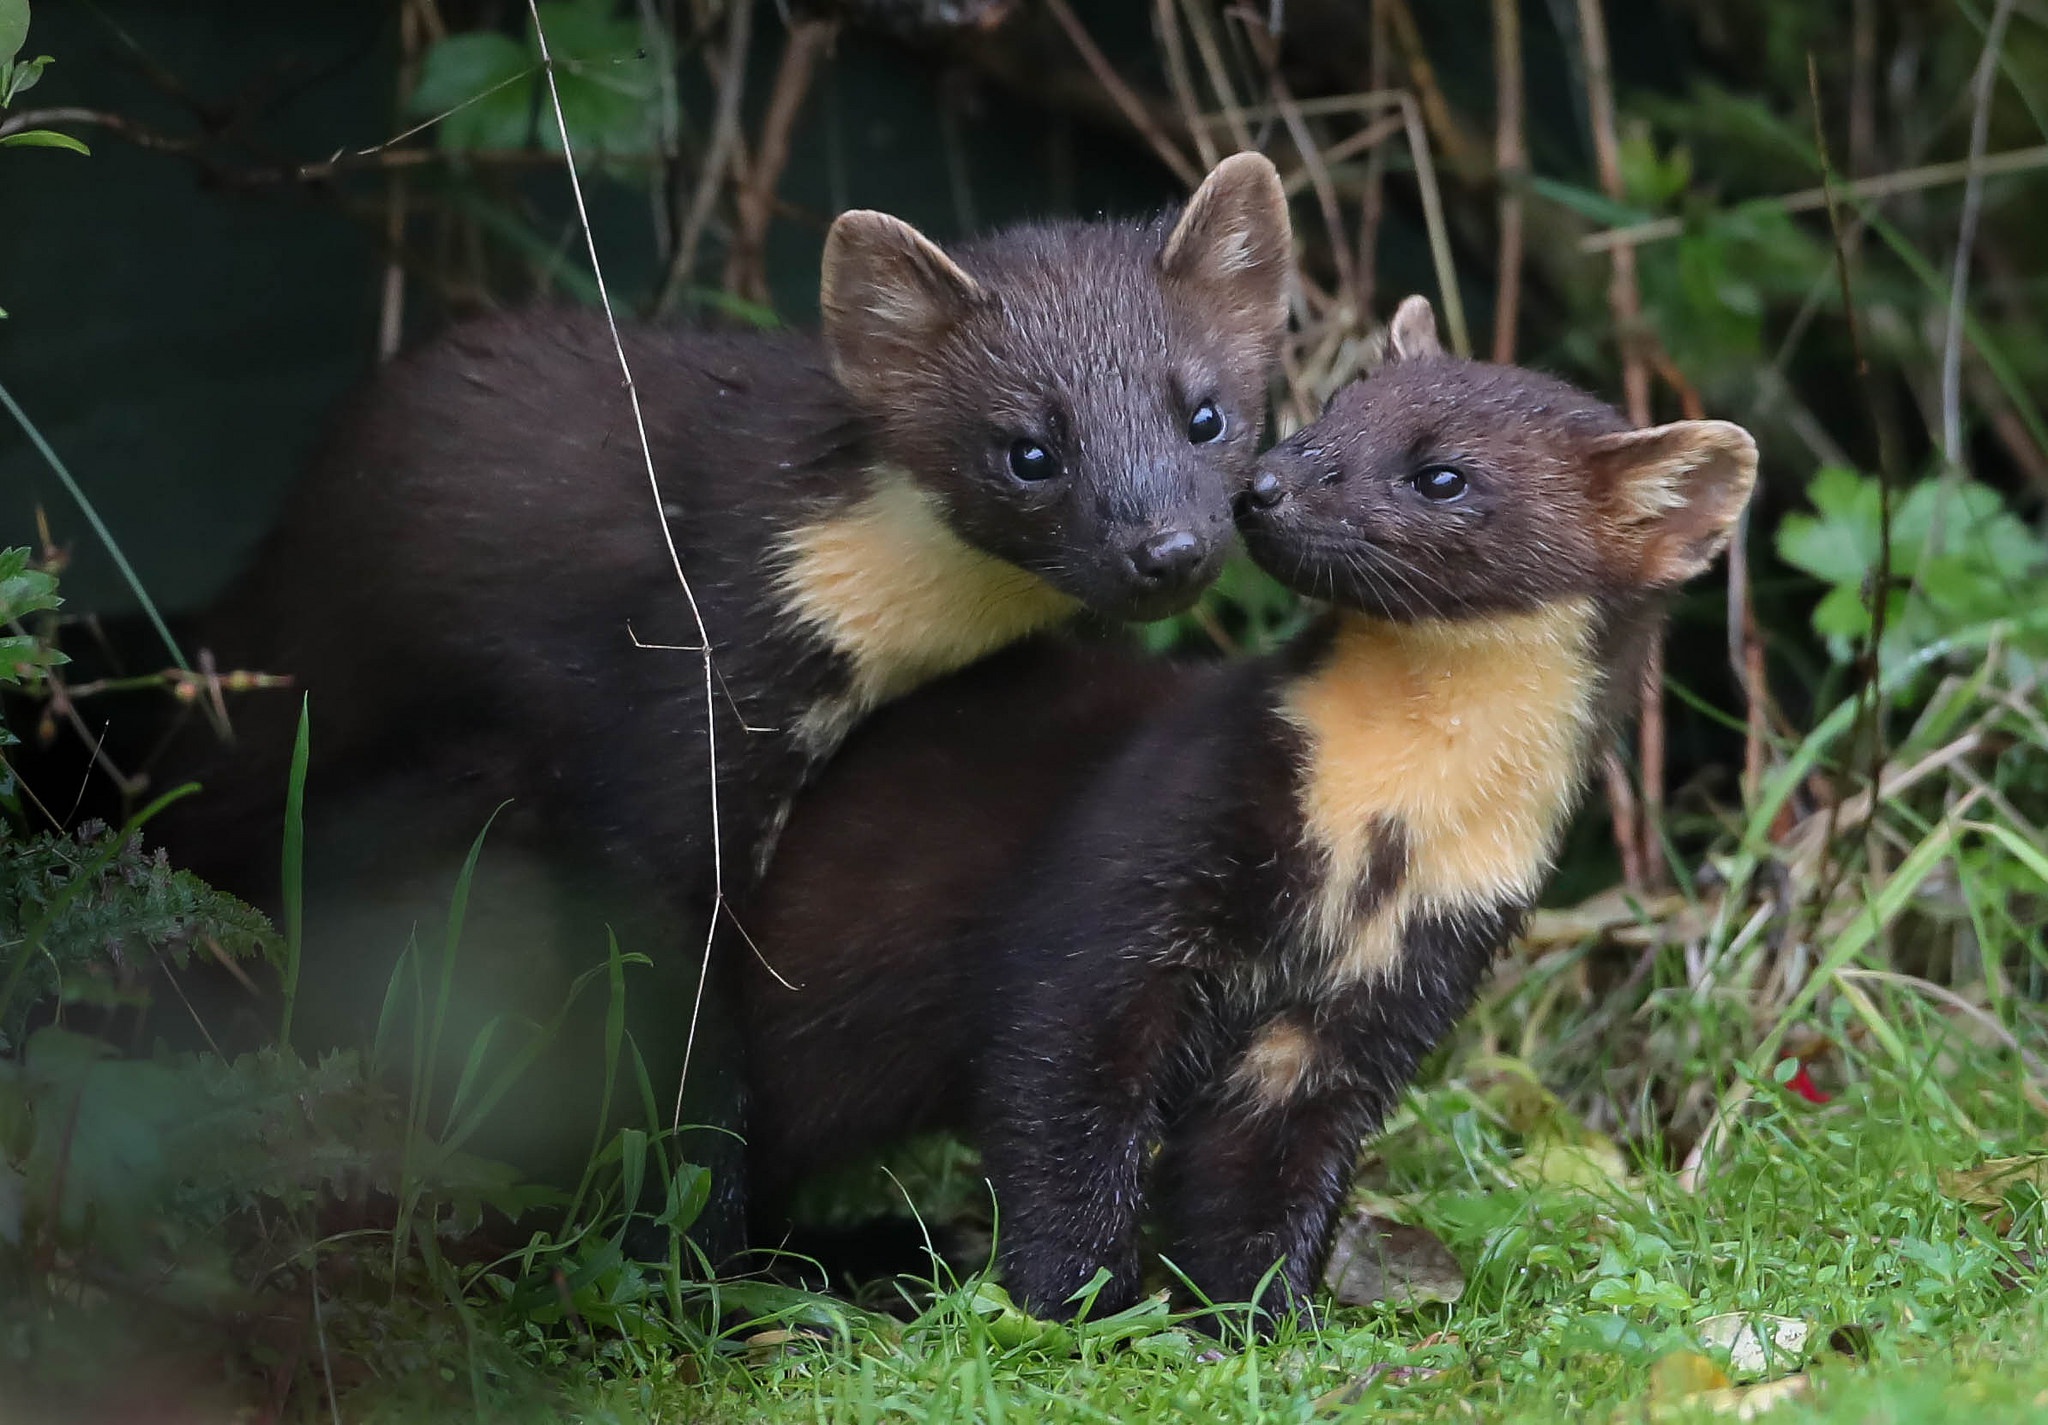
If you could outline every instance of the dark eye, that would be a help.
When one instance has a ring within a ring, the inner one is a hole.
[[[1429,466],[1411,477],[1410,483],[1422,497],[1433,502],[1451,502],[1463,496],[1467,488],[1466,476],[1452,466]]]
[[[1211,443],[1221,438],[1226,431],[1226,420],[1222,413],[1212,401],[1204,401],[1194,412],[1190,419],[1188,433],[1190,441],[1198,444]]]
[[[1009,468],[1014,476],[1021,481],[1034,482],[1050,479],[1059,473],[1059,464],[1050,451],[1039,442],[1028,438],[1019,438],[1010,445],[1008,456]]]

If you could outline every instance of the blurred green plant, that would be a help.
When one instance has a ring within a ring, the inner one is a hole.
[[[20,57],[27,40],[30,20],[28,0],[0,0],[0,110],[10,107],[15,99],[39,82],[45,68],[54,62],[48,54],[29,59]],[[64,134],[45,129],[30,129],[0,135],[0,147],[50,147],[88,154],[90,149],[83,142]]]
[[[21,547],[0,549],[0,688],[34,688],[47,669],[67,662],[67,657],[26,627],[25,622],[31,615],[55,610],[64,602],[56,593],[56,576],[33,566],[31,550]],[[4,724],[0,722],[0,746],[9,745],[11,738]]]
[[[9,947],[23,974],[0,1000],[0,1054],[18,1051],[29,1016],[42,1004],[117,1003],[136,997],[126,982],[155,956],[183,968],[199,945],[234,959],[275,953],[278,938],[266,917],[184,871],[173,870],[162,850],[144,852],[138,834],[89,823],[70,836],[53,833],[0,838],[0,944]]]
[[[619,18],[610,0],[551,0],[538,6],[539,23],[547,38],[564,117],[579,161],[589,163],[609,158],[646,156],[658,150],[663,45],[658,30],[647,29],[637,18]],[[562,150],[559,133],[551,115],[540,49],[529,18],[519,39],[493,29],[449,34],[428,48],[408,107],[420,119],[440,118],[437,130],[440,146],[453,152],[516,149],[537,145],[550,153]]]
[[[1889,590],[1880,660],[1885,667],[1896,666],[1912,653],[1976,623],[2048,602],[2048,544],[2013,513],[1997,490],[1971,480],[1930,478],[1911,486],[1895,501],[1890,532]],[[1778,529],[1777,550],[1783,561],[1830,586],[1812,612],[1812,624],[1837,662],[1848,663],[1871,631],[1874,580],[1882,555],[1882,493],[1878,480],[1838,466],[1817,471],[1806,491],[1815,512],[1787,514]]]

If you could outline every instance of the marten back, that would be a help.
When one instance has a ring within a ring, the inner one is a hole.
[[[381,371],[299,493],[271,544],[207,636],[219,661],[297,675],[312,699],[311,815],[343,821],[351,798],[391,793],[371,853],[405,845],[452,877],[475,830],[500,801],[514,802],[492,833],[573,881],[597,945],[574,949],[580,968],[603,956],[605,921],[636,926],[635,1037],[664,1093],[674,1091],[686,1046],[738,1019],[715,999],[697,1014],[696,965],[718,903],[742,903],[795,792],[857,723],[883,702],[1087,608],[1109,619],[1158,617],[1193,600],[1230,544],[1229,502],[1256,460],[1268,372],[1284,326],[1289,227],[1279,176],[1263,157],[1242,154],[1220,164],[1183,210],[1148,221],[1034,223],[945,251],[896,219],[858,211],[835,220],[823,253],[823,337],[625,329],[648,451],[602,314],[553,311],[498,316],[458,328]],[[271,886],[296,698],[243,718],[243,748],[189,765],[210,787],[164,834],[238,890]],[[350,961],[356,1034],[374,1014],[384,966]],[[532,1015],[506,996],[545,977],[502,974],[476,986],[477,1001]],[[580,1162],[590,1125],[563,1115],[564,1150]],[[562,1054],[598,1066],[602,1052],[567,1033]],[[743,1190],[736,1173],[716,1171],[721,1210]],[[707,689],[696,616],[701,615],[716,665]]]
[[[750,1053],[752,1188],[767,1242],[780,1234],[788,1194],[803,1177],[903,1135],[961,1122],[970,1103],[963,1065],[980,1025],[963,1007],[975,1002],[980,966],[951,950],[1007,878],[1026,865],[1056,819],[1151,715],[1216,677],[1218,668],[1143,657],[1125,645],[1044,637],[995,656],[883,710],[856,732],[798,805],[745,924],[759,955],[743,954]]]
[[[1170,1258],[1213,1301],[1249,1301],[1278,1262],[1265,1304],[1296,1306],[1311,1292],[1356,1148],[1467,1005],[1488,963],[1532,906],[1618,697],[1631,690],[1666,593],[1702,569],[1725,542],[1754,480],[1755,447],[1737,427],[1701,421],[1635,432],[1601,402],[1537,374],[1450,359],[1439,350],[1427,304],[1411,299],[1394,321],[1386,367],[1338,395],[1323,419],[1268,454],[1238,515],[1252,555],[1281,580],[1332,603],[1331,613],[1286,651],[1232,667],[1158,707],[1062,809],[1023,866],[972,888],[981,915],[949,946],[895,964],[941,967],[973,1030],[947,1075],[971,1078],[976,1102],[967,1117],[999,1199],[1002,1265],[1011,1290],[1036,1312],[1071,1313],[1071,1295],[1108,1269],[1098,1309],[1114,1310],[1138,1291],[1138,1216],[1148,1206],[1162,1218]],[[891,814],[968,834],[988,817],[961,780]],[[873,907],[812,901],[793,935],[833,933],[860,947]],[[843,1097],[892,1060],[879,1032],[859,1055],[808,1062]],[[830,887],[831,875],[792,861],[777,867],[783,886]],[[830,829],[803,835],[824,861],[836,854]],[[806,1056],[802,1037],[755,1053]]]

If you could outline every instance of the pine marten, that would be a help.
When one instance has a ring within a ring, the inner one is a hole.
[[[1514,935],[1542,886],[1591,757],[1637,679],[1667,596],[1722,549],[1754,483],[1756,448],[1745,431],[1715,420],[1633,430],[1609,407],[1551,377],[1444,355],[1427,301],[1411,297],[1392,322],[1381,368],[1338,393],[1321,420],[1268,452],[1238,505],[1238,523],[1258,564],[1329,611],[1288,648],[1237,664],[1167,671],[1136,657],[1033,648],[925,691],[867,726],[800,804],[748,922],[765,964],[747,983],[758,1237],[773,1237],[779,1194],[809,1171],[912,1130],[967,1128],[996,1192],[1000,1268],[1014,1296],[1038,1314],[1071,1315],[1074,1295],[1106,1267],[1098,1312],[1127,1306],[1140,1288],[1139,1219],[1157,1217],[1169,1259],[1213,1302],[1254,1301],[1279,1311],[1300,1305],[1313,1287],[1359,1145],[1470,1002],[1491,957]]]
[[[1242,153],[1219,165],[1174,222],[1023,225],[947,254],[904,223],[872,211],[842,214],[823,254],[823,342],[800,335],[626,329],[669,533],[703,612],[717,664],[722,820],[738,885],[795,785],[861,715],[882,701],[1084,607],[1112,618],[1157,618],[1193,600],[1227,551],[1230,499],[1257,455],[1268,373],[1284,326],[1290,231],[1278,175],[1264,157]],[[668,882],[698,883],[709,863],[705,703],[693,621],[664,543],[612,339],[600,313],[536,309],[471,322],[386,367],[349,414],[250,573],[203,632],[219,658],[296,675],[316,701],[319,764],[419,745],[423,727],[453,726],[523,764],[493,785],[548,790],[614,853],[647,862]]]
[[[714,647],[718,806],[726,896],[742,894],[769,850],[790,797],[857,721],[880,703],[1083,609],[1111,619],[1153,619],[1191,602],[1231,543],[1231,502],[1259,452],[1268,377],[1285,326],[1291,240],[1284,194],[1271,162],[1247,153],[1221,162],[1181,211],[1147,223],[1052,222],[1020,226],[946,253],[904,223],[872,211],[841,215],[823,252],[823,338],[629,327],[624,334],[663,503],[657,511],[610,329],[599,313],[539,309],[468,323],[383,368],[288,506],[277,533],[201,635],[222,665],[295,674],[312,699],[311,814],[355,798],[370,889],[345,899],[345,911],[437,853],[430,893],[443,902],[461,851],[500,800],[515,802],[493,831],[493,856],[526,855],[518,881],[539,887],[568,860],[593,884],[573,918],[599,932],[576,969],[603,956],[606,919],[657,968],[632,986],[636,1039],[660,1094],[673,1095],[713,881],[707,703],[696,628],[661,526],[672,541]],[[240,747],[171,767],[208,785],[162,824],[175,856],[229,887],[261,896],[275,867],[296,698],[238,713]],[[560,1004],[557,980],[519,963],[478,992],[549,1001],[513,1007],[543,1020]],[[590,1124],[553,1108],[511,1116],[564,1118],[562,1149],[580,1163]],[[348,964],[373,1013],[382,970]],[[595,1065],[594,1028],[573,1054]]]

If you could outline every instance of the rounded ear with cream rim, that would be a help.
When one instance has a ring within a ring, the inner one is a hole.
[[[1444,354],[1432,305],[1427,298],[1418,294],[1409,296],[1401,302],[1389,323],[1370,337],[1361,360],[1361,367],[1368,372],[1376,371],[1390,364],[1439,357]]]
[[[1728,543],[1755,486],[1758,458],[1754,438],[1740,426],[1717,420],[1692,420],[1598,437],[1588,449],[1594,483],[1635,562],[1634,577],[1647,587],[1673,587],[1703,572]]]
[[[1160,272],[1167,281],[1193,290],[1204,307],[1238,326],[1277,338],[1287,321],[1287,286],[1291,272],[1291,227],[1284,188],[1272,162],[1259,153],[1243,152],[1222,160],[1203,181],[1189,201],[1159,253]]]
[[[829,230],[823,254],[821,301],[823,335],[837,379],[856,397],[872,399],[885,395],[895,373],[919,364],[944,335],[986,297],[983,288],[936,245],[907,223],[877,211],[853,210],[840,214]]]

